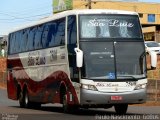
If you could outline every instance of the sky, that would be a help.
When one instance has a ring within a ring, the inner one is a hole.
[[[5,35],[7,35],[10,31],[16,27],[22,26],[22,25],[30,23],[38,20],[48,16],[52,15],[52,0],[0,0],[0,36]],[[160,4],[160,0],[140,0],[138,1],[145,2],[159,2]]]
[[[28,23],[33,22],[40,19],[50,15],[52,15],[52,0],[0,0],[0,36],[8,34],[8,32],[9,32],[16,27],[21,26]]]

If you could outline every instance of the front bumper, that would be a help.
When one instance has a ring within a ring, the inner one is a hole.
[[[82,105],[105,105],[109,104],[107,105],[118,104],[138,104],[146,102],[147,95],[146,93],[146,89],[135,90],[133,91],[127,92],[123,92],[111,93],[95,91],[84,89],[81,88],[80,103]],[[111,96],[122,96],[122,100],[111,100]]]

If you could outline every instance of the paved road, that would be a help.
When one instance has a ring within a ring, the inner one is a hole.
[[[118,120],[123,119],[127,120],[128,119],[133,120],[131,119],[138,120],[160,120],[160,106],[129,106],[129,108],[126,116],[120,116],[116,115],[113,108],[109,109],[87,109],[89,110],[84,109],[80,109],[77,113],[71,114],[64,114],[61,106],[59,105],[53,105],[51,104],[43,105],[41,109],[26,109],[20,108],[18,102],[16,101],[9,100],[7,97],[6,90],[4,90],[0,89],[0,120],[44,120],[88,120],[113,120],[111,119]]]

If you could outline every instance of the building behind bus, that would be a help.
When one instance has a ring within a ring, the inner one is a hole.
[[[137,12],[139,15],[140,20],[142,27],[143,34],[144,36],[144,40],[147,41],[155,41],[159,43],[160,43],[160,13],[159,9],[160,7],[160,3],[139,2],[138,0],[128,0],[118,1],[114,0],[110,1],[106,0],[91,0],[91,8],[94,9],[109,9],[124,10]],[[88,4],[88,0],[73,0],[73,9],[85,9],[89,8]],[[160,79],[160,71],[159,62],[158,63],[157,68],[156,70],[152,71],[148,71],[148,78],[155,79]],[[147,59],[148,66],[150,66],[150,60],[149,55]],[[158,57],[158,61],[160,62],[160,57]]]
[[[139,13],[140,21],[143,29],[144,37],[146,41],[155,41],[160,42],[160,13],[159,9],[160,7],[160,3],[154,3],[140,2],[137,0],[132,0],[118,1],[114,0],[110,1],[106,0],[92,0],[91,5],[92,9],[111,9],[122,10],[133,11]],[[76,9],[83,9],[88,8],[88,4],[87,0],[73,0],[73,8]]]

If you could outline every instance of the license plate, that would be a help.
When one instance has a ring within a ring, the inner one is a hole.
[[[111,100],[115,101],[119,101],[122,100],[122,96],[111,96]]]

